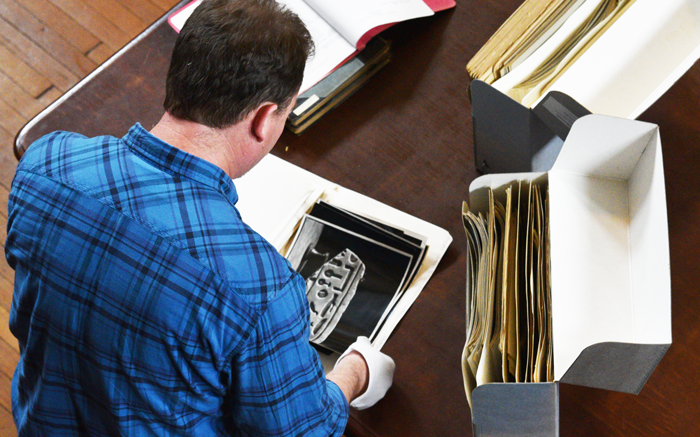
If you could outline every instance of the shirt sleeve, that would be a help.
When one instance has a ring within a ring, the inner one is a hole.
[[[338,385],[326,379],[317,353],[309,343],[309,313],[304,281],[299,275],[294,275],[273,300],[269,302],[255,330],[242,349],[232,358],[230,399],[229,403],[234,427],[244,434],[285,436],[290,435],[329,436],[340,436],[344,431],[349,415],[349,405]]]

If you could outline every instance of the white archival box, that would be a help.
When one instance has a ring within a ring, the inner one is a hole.
[[[600,115],[587,115],[575,122],[552,169],[548,172],[486,175],[475,179],[470,187],[471,211],[488,213],[488,187],[505,204],[505,185],[518,180],[536,180],[548,183],[551,257],[552,327],[555,381],[633,393],[638,393],[671,343],[671,315],[670,264],[666,202],[662,156],[658,127],[652,124]],[[484,384],[474,390],[472,416],[475,435],[558,435],[558,387],[556,383],[516,384]]]

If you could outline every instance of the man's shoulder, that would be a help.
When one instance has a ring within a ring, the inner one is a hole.
[[[32,161],[49,157],[62,158],[64,159],[72,157],[72,153],[65,152],[74,152],[87,147],[92,147],[96,144],[115,141],[119,140],[114,137],[105,135],[91,138],[79,133],[59,130],[52,132],[41,137],[32,143],[23,156],[20,163]]]
[[[220,277],[241,297],[256,308],[265,307],[292,279],[296,273],[274,247],[243,221],[231,198],[220,191],[211,181],[205,183],[160,169],[133,155],[122,139],[106,136],[90,138],[77,133],[57,131],[40,138],[27,150],[18,169],[48,177],[48,179],[31,179],[43,189],[59,184],[103,203],[128,220],[135,220],[146,232],[161,236]]]
[[[60,179],[62,175],[68,174],[74,169],[78,167],[84,168],[96,163],[100,159],[99,154],[100,147],[111,146],[119,143],[120,139],[110,136],[87,137],[81,134],[67,131],[55,131],[38,139],[26,150],[16,169],[20,172],[24,171],[37,173]]]
[[[275,299],[282,289],[286,288],[297,274],[286,259],[266,240],[241,220],[232,215],[230,232],[222,233],[214,246],[218,248],[217,260],[215,264],[221,263],[220,273],[242,297],[255,306],[265,306],[270,300]]]
[[[30,156],[39,149],[49,147],[67,142],[82,141],[91,139],[84,135],[79,133],[61,130],[58,130],[44,135],[33,142],[24,156]]]

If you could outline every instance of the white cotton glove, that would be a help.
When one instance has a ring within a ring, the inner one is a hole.
[[[395,364],[392,358],[382,353],[373,347],[367,337],[358,337],[355,343],[351,344],[338,360],[339,363],[348,353],[354,350],[361,354],[367,364],[369,370],[368,379],[368,386],[365,392],[360,396],[352,401],[350,405],[357,409],[366,409],[382,399],[392,384]]]

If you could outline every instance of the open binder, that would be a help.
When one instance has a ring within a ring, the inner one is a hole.
[[[341,103],[361,87],[390,60],[389,42],[377,36],[383,31],[399,22],[432,15],[436,12],[455,7],[455,0],[408,0],[400,2],[381,0],[347,0],[330,2],[318,0],[279,0],[277,1],[297,14],[309,30],[316,49],[307,62],[298,101],[286,124],[293,133],[300,134],[329,111]],[[170,16],[169,23],[178,32],[202,0],[194,0]]]
[[[315,51],[307,63],[303,82],[300,89],[302,93],[321,80],[337,68],[362,51],[371,39],[396,23],[422,17],[430,16],[437,12],[456,6],[455,0],[405,0],[400,2],[383,0],[346,0],[329,2],[320,0],[276,0],[282,5],[297,14],[306,26],[314,41]],[[168,22],[178,33],[186,21],[202,0],[194,0],[169,17]]]

